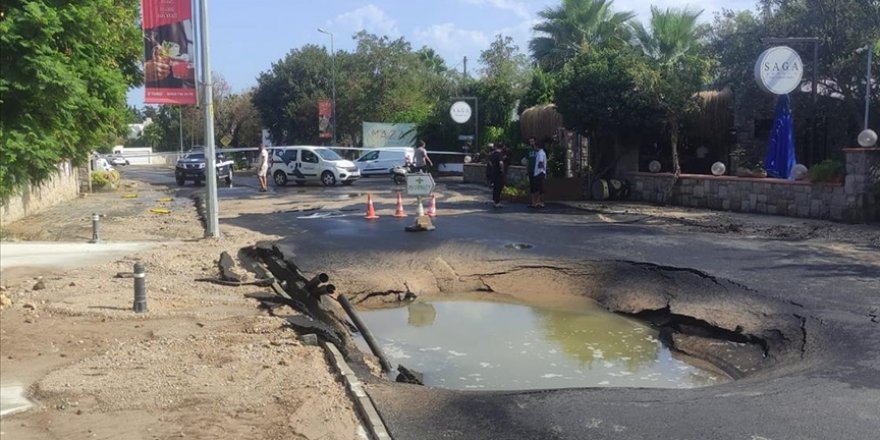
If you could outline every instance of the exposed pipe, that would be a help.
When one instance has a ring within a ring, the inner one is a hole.
[[[388,372],[392,371],[392,366],[386,358],[383,352],[375,340],[372,334],[366,326],[361,320],[348,300],[345,296],[340,294],[337,299],[351,319],[364,338],[374,355],[378,357],[382,368],[383,372]]]

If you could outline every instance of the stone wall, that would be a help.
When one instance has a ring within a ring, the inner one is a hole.
[[[68,160],[58,165],[59,170],[56,174],[39,185],[29,185],[21,190],[20,195],[11,197],[0,206],[0,225],[5,225],[53,206],[77,197],[79,189],[79,170],[73,167]]]
[[[855,149],[844,149],[846,156],[846,177],[844,183],[815,183],[766,178],[752,178],[683,174],[673,189],[669,191],[672,180],[671,174],[655,174],[630,171],[626,176],[631,182],[631,199],[655,203],[669,203],[674,205],[732,211],[859,222],[880,221],[880,148],[859,148]]]

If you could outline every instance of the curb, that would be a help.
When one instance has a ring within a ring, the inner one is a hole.
[[[322,342],[322,346],[330,355],[331,361],[341,375],[347,390],[354,402],[360,416],[367,426],[372,438],[378,440],[391,440],[392,438],[388,432],[378,412],[363,387],[363,385],[345,361],[341,353],[336,346],[331,343],[326,342]]]

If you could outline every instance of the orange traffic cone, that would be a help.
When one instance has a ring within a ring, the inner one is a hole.
[[[431,194],[431,197],[428,209],[427,208],[426,215],[427,215],[431,217],[435,217],[436,215],[436,199],[434,194]]]
[[[403,218],[407,217],[407,215],[404,209],[401,195],[398,191],[397,199],[397,203],[396,212],[395,211],[394,217]]]
[[[367,204],[367,211],[365,217],[367,219],[378,219],[379,217],[376,213],[373,204],[371,196],[372,195],[368,193]]]

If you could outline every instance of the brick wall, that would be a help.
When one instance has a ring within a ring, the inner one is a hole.
[[[56,174],[41,184],[33,186],[29,185],[21,190],[20,195],[11,197],[8,201],[4,201],[0,207],[0,225],[4,225],[41,211],[50,207],[77,197],[79,189],[79,171],[67,161],[58,165],[59,170]]]

